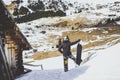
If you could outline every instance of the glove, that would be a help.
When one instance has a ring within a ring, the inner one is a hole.
[[[81,40],[77,43],[80,44],[82,45],[82,40]]]

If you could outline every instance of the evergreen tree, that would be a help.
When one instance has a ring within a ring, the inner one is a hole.
[[[28,0],[28,3],[32,2],[30,1],[32,0]]]
[[[18,15],[18,8],[16,6],[14,9],[13,15],[16,16]]]
[[[23,3],[23,0],[16,0],[17,5],[18,4]]]
[[[26,7],[22,6],[21,7],[19,10],[19,14],[26,15],[29,13],[30,13],[28,9]]]

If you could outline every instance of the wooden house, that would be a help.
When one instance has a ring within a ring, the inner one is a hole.
[[[21,32],[15,22],[13,18],[12,17],[12,16],[7,9],[6,6],[2,0],[0,0],[0,35],[2,43],[2,47],[5,55],[6,56],[6,60],[8,64],[10,69],[15,76],[18,75],[22,74],[24,72],[23,61],[22,56],[22,52],[23,50],[27,50],[32,48],[30,44],[29,44],[27,40]]]

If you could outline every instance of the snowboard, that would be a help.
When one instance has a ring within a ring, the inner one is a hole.
[[[82,49],[82,45],[80,44],[77,45],[77,49],[76,60],[76,64],[79,65],[80,65],[82,61],[81,57]]]
[[[64,57],[64,72],[67,72],[68,70],[68,59]]]

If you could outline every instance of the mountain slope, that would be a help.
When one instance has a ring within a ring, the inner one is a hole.
[[[72,3],[76,2],[85,3],[95,3],[93,4],[98,3],[96,4],[100,3],[98,4],[102,3],[100,4],[105,3],[117,1],[119,0],[60,0],[63,1],[67,1]],[[14,1],[14,0],[3,0],[6,4],[10,4],[12,2],[10,1]],[[48,0],[40,0],[43,1],[50,1]],[[24,0],[26,2],[29,0]],[[35,1],[39,1],[37,0],[32,0]],[[59,0],[55,0],[53,1],[57,1]]]
[[[91,7],[92,9],[98,6],[100,6],[102,8],[101,6],[105,7],[106,6],[109,4],[111,4],[108,6],[114,5],[113,3],[118,1],[119,2],[118,0],[23,0],[23,2],[19,4],[19,7],[22,6],[32,9],[34,11],[43,10],[41,11],[45,10],[45,11],[49,10],[53,10],[55,11],[60,10],[65,11],[69,10],[73,12],[71,13],[78,13],[82,11],[80,10],[90,10]],[[15,0],[2,0],[4,1],[6,5],[8,5],[13,1]]]
[[[30,21],[44,17],[50,17],[63,16],[76,15],[81,16],[85,15],[83,16],[89,16],[92,20],[94,17],[98,17],[104,19],[108,18],[113,19],[119,17],[120,13],[120,7],[119,9],[120,3],[118,0],[104,0],[106,1],[100,0],[95,1],[97,0],[25,0],[21,3],[20,3],[18,8],[16,7],[15,9],[15,3],[14,1],[14,6],[12,7],[7,6],[9,10],[10,9],[14,9],[15,10],[10,10],[10,12],[14,15],[15,21],[19,23],[22,22],[26,22]],[[11,3],[9,2],[14,0],[8,0],[10,1],[3,0],[6,4],[9,3]],[[17,16],[19,15],[20,17],[18,18]]]
[[[120,75],[119,77],[120,69],[120,61],[119,63],[120,59],[119,56],[120,56],[119,52],[120,52],[119,46],[120,48],[120,43],[119,43],[116,45],[111,47],[104,50],[98,51],[97,51],[95,55],[92,56],[89,61],[77,68],[74,68],[74,64],[73,61],[69,60],[69,64],[70,70],[71,71],[65,72],[63,70],[62,55],[61,57],[51,58],[39,61],[36,61],[31,64],[42,64],[44,69],[45,70],[40,70],[40,67],[36,67],[24,66],[31,69],[33,70],[33,71],[27,74],[23,75],[21,75],[23,76],[15,80],[120,80]]]

